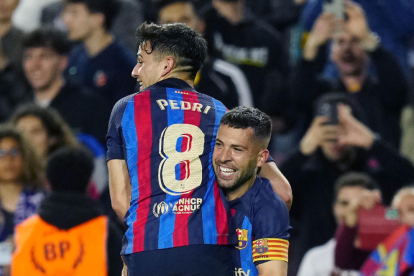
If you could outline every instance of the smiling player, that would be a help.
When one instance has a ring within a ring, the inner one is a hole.
[[[267,147],[270,140],[272,124],[269,117],[258,109],[243,107],[238,107],[228,112],[222,117],[216,139],[216,143],[213,154],[213,162],[218,184],[224,191],[231,209],[238,239],[238,244],[233,251],[233,256],[235,268],[234,275],[239,276],[252,276],[259,275],[282,276],[287,275],[289,225],[289,215],[286,206],[277,194],[273,190],[268,179],[257,177],[258,168],[264,164],[269,155]]]

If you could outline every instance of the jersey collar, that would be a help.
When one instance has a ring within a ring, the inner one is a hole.
[[[159,88],[174,88],[187,91],[198,92],[186,82],[183,80],[175,78],[169,78],[164,80],[163,80],[156,83],[150,86],[146,89],[144,90],[147,90]]]

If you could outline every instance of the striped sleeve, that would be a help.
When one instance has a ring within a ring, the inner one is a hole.
[[[106,157],[107,161],[114,159],[125,159],[123,147],[122,128],[121,123],[123,116],[125,110],[129,100],[131,99],[133,95],[125,97],[117,102],[113,108],[109,121],[108,130],[106,138],[107,148],[107,152]]]
[[[288,253],[289,243],[286,239],[270,238],[266,238],[253,241],[253,262],[262,261],[280,260],[283,261],[288,262]]]

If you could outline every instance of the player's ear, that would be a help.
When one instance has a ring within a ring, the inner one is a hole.
[[[163,61],[162,77],[166,76],[169,73],[173,70],[175,63],[175,61],[173,57],[167,56]]]
[[[259,167],[263,166],[264,163],[265,165],[267,158],[268,160],[269,155],[269,151],[266,149],[264,149],[260,151],[258,155],[257,167]]]

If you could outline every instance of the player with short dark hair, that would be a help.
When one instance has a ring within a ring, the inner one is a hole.
[[[217,135],[213,156],[213,165],[216,175],[218,185],[223,189],[231,209],[238,239],[238,245],[233,249],[234,269],[234,275],[238,276],[247,275],[287,275],[289,224],[289,216],[287,208],[279,196],[274,192],[268,179],[257,177],[258,170],[266,161],[269,155],[267,148],[271,137],[272,126],[270,117],[258,109],[239,107],[231,110],[222,117]]]
[[[112,206],[120,218],[124,218],[128,228],[125,235],[123,249],[121,253],[128,267],[129,276],[140,275],[229,275],[233,273],[231,258],[231,245],[236,243],[230,223],[230,215],[225,199],[216,183],[212,163],[212,154],[219,122],[226,110],[222,103],[209,96],[199,93],[193,88],[195,75],[203,63],[207,52],[206,43],[202,36],[184,24],[174,24],[160,25],[143,23],[137,30],[138,42],[137,64],[132,72],[132,76],[141,84],[141,92],[122,98],[114,107],[109,124],[107,139],[107,154]]]
[[[154,53],[154,58],[158,61],[167,55],[173,56],[175,60],[175,68],[179,72],[188,72],[191,79],[195,78],[198,71],[202,66],[207,54],[207,50],[206,41],[197,33],[183,24],[169,24],[161,26],[154,24],[141,25],[137,30],[137,45],[141,45],[142,49],[149,55]]]
[[[125,97],[116,104],[111,116],[107,138],[108,151],[107,155],[110,180],[112,206],[120,218],[125,218],[128,229],[125,235],[123,249],[121,253],[128,267],[128,275],[229,275],[231,269],[230,246],[225,246],[233,243],[229,238],[229,214],[215,182],[213,169],[209,166],[216,130],[216,125],[226,111],[223,104],[210,97],[196,92],[191,85],[195,75],[202,64],[206,55],[206,42],[200,35],[183,24],[158,25],[152,24],[143,24],[137,29],[138,45],[138,62],[132,73],[141,85],[141,92]],[[126,191],[131,190],[131,195]]]

